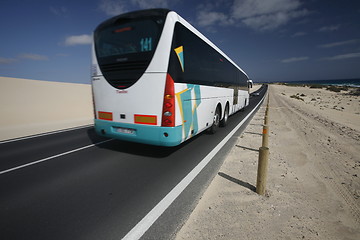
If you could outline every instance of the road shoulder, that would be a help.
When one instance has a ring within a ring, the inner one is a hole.
[[[359,198],[357,194],[359,183],[359,179],[356,173],[359,169],[359,161],[358,156],[359,150],[356,140],[340,134],[335,128],[330,128],[316,117],[302,112],[300,101],[289,97],[288,93],[282,94],[284,90],[271,86],[270,95],[270,161],[266,196],[259,196],[255,192],[258,153],[256,149],[260,148],[262,126],[265,109],[261,107],[228,155],[224,163],[186,223],[178,233],[175,239],[300,239],[360,239],[359,222]]]

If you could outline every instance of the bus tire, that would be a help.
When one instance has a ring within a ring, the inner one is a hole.
[[[213,123],[209,130],[209,131],[211,134],[215,134],[218,129],[219,128],[221,115],[220,108],[221,107],[217,106],[213,119]]]
[[[229,105],[227,104],[225,108],[224,116],[222,120],[220,122],[220,127],[224,127],[226,126],[228,122],[229,112]]]

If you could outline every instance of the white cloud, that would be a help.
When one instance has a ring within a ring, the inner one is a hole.
[[[340,28],[340,24],[336,24],[338,25],[333,25],[321,27],[318,31],[321,32],[332,32],[338,30]]]
[[[321,45],[319,45],[319,47],[324,48],[330,48],[340,46],[352,44],[359,42],[359,39],[353,39],[351,40],[343,41],[330,43]]]
[[[80,35],[70,36],[65,39],[65,44],[66,46],[83,45],[91,44],[92,42],[92,37],[91,35],[83,34],[84,35]]]
[[[10,64],[18,61],[23,59],[27,60],[40,61],[45,61],[49,60],[47,56],[43,55],[36,54],[30,53],[19,54],[16,58],[6,58],[0,57],[0,64]]]
[[[41,61],[48,60],[48,57],[43,55],[28,53],[24,53],[26,54],[22,54],[18,56],[18,58],[23,59],[33,60],[37,61]]]
[[[323,60],[330,60],[328,61],[336,60],[340,60],[352,58],[356,58],[360,57],[360,52],[355,52],[357,53],[351,53],[339,55],[333,56],[334,57],[323,58]]]
[[[293,19],[305,16],[309,14],[309,11],[301,8],[301,2],[298,0],[265,0],[267,1],[259,0],[234,0],[234,1],[227,10],[227,13],[217,11],[215,7],[209,4],[205,6],[202,6],[201,10],[198,12],[197,21],[200,26],[223,25],[236,24],[240,22],[246,26],[255,30],[262,31],[275,29],[286,24]]]
[[[296,0],[265,0],[267,1],[261,0],[235,0],[232,11],[233,16],[238,19],[253,17],[257,16],[266,15],[276,14],[280,12],[284,13],[292,11],[300,7],[301,5],[300,1]]]
[[[240,11],[240,13],[235,9],[235,17],[238,18],[240,17],[242,21],[245,25],[255,30],[263,31],[275,29],[283,25],[287,24],[290,20],[307,15],[308,11],[305,9],[296,10],[300,5],[299,1],[289,0],[280,0],[264,1],[260,1],[256,0],[255,3],[254,9],[246,14],[241,14],[244,11]],[[243,15],[246,18],[241,18]]]
[[[158,8],[168,8],[169,6],[169,0],[132,0],[128,1],[122,0],[101,0],[99,7],[103,12],[110,16],[114,16],[130,11],[130,9],[136,9],[141,8],[139,9]]]
[[[285,13],[281,12],[278,12],[278,13],[266,15],[261,15],[253,17],[246,18],[241,21],[247,26],[256,30],[264,31],[265,30],[270,30],[275,29],[282,25],[286,24],[289,20],[289,15]]]
[[[307,57],[294,57],[286,59],[281,60],[282,63],[289,63],[301,61],[305,61],[309,59],[309,57],[305,56]]]
[[[10,64],[17,61],[16,59],[12,58],[6,58],[0,57],[0,64]]]
[[[204,10],[206,11],[200,11],[198,14],[197,18],[197,22],[200,26],[205,27],[210,26],[215,24],[226,25],[232,23],[232,20],[222,13],[213,11],[208,11]]]
[[[112,16],[118,15],[127,11],[127,9],[125,5],[126,1],[118,0],[102,0],[99,7],[100,9],[101,10],[107,14],[107,15]]]

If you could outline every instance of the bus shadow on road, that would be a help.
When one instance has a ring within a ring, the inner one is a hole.
[[[139,143],[125,141],[114,139],[110,141],[96,145],[96,147],[113,151],[135,155],[154,158],[165,158],[183,148],[198,138],[202,133],[198,134],[200,135],[195,136],[188,140],[177,146],[171,147],[157,146]],[[103,141],[110,140],[110,138],[100,136],[96,133],[94,128],[90,128],[87,132],[89,138],[93,144],[95,144]]]

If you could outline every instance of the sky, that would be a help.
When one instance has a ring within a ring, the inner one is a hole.
[[[0,0],[0,76],[62,82],[81,83],[90,84],[91,48],[92,31],[103,21],[113,16],[130,11],[152,8],[167,8],[175,11],[206,36],[244,70],[254,82],[344,79],[360,78],[360,0],[196,0],[29,0]]]

